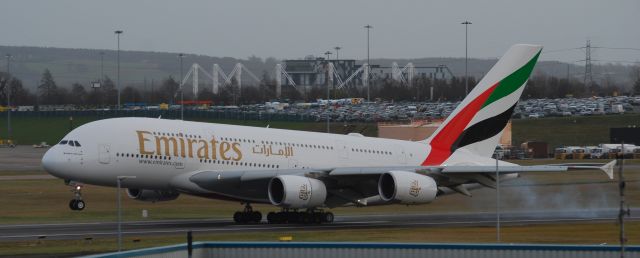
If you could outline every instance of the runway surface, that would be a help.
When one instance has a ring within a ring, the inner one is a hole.
[[[288,224],[258,224],[236,225],[229,219],[185,220],[142,221],[126,222],[122,224],[123,235],[127,236],[164,235],[181,235],[190,230],[196,233],[246,233],[260,231],[300,231],[349,229],[439,227],[464,226],[493,226],[496,222],[496,213],[441,213],[439,214],[396,214],[336,216],[335,222],[330,224],[314,225]],[[81,239],[107,237],[114,237],[117,233],[117,222],[96,222],[94,223],[34,224],[0,226],[0,241],[32,240],[43,239]],[[505,213],[501,215],[501,225],[519,225],[565,223],[580,222],[615,222],[618,210],[614,209],[593,210],[526,212]],[[636,215],[629,218],[629,220],[640,220],[640,216]],[[631,214],[639,214],[640,209],[632,209]]]
[[[35,148],[28,146],[19,145],[14,148],[0,148],[0,171],[43,171],[41,164],[41,160],[44,154],[49,148]]]
[[[286,225],[260,224],[235,225],[231,219],[163,220],[125,222],[122,227],[124,236],[181,235],[190,230],[196,233],[245,233],[267,231],[293,231],[392,228],[417,228],[468,226],[493,226],[496,222],[496,215],[492,213],[442,213],[436,212],[423,214],[384,214],[348,215],[336,214],[336,221],[330,224],[316,225],[284,224]],[[111,237],[116,235],[117,224],[113,220],[108,222],[44,224],[0,225],[0,241],[34,240],[41,239],[77,239]],[[615,209],[594,210],[519,212],[502,213],[501,224],[508,225],[545,224],[579,222],[601,222],[614,223],[619,212]],[[20,146],[14,149],[0,148],[0,171],[22,172],[41,171],[40,160],[46,149],[35,149],[29,146]],[[0,180],[45,180],[54,178],[47,174],[27,174],[23,175],[15,174],[0,176]],[[520,180],[517,187],[536,186],[537,181],[531,182]],[[640,220],[639,209],[633,209],[631,220]],[[596,182],[583,182],[580,184],[612,184],[606,179]],[[566,182],[550,183],[545,181],[541,187],[569,184]],[[639,169],[639,164],[624,166],[628,169]],[[474,202],[482,201],[482,193],[474,197]],[[589,200],[596,197],[587,194],[583,198]],[[602,196],[607,193],[597,192],[592,195]],[[618,191],[613,185],[612,191]],[[581,207],[580,204],[572,207]],[[521,198],[514,201],[525,200]],[[548,162],[554,163],[555,159]]]

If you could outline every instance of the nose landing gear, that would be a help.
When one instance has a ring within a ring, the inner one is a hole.
[[[70,190],[74,193],[74,197],[69,203],[69,207],[71,210],[75,210],[79,211],[83,210],[86,206],[85,202],[82,199],[81,191],[82,187],[82,185],[76,184],[72,184],[72,190]]]

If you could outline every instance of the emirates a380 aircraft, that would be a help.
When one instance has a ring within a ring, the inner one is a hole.
[[[172,201],[182,194],[234,201],[246,204],[244,210],[234,213],[234,220],[239,223],[260,222],[263,214],[252,209],[250,203],[266,203],[282,207],[282,211],[269,213],[266,220],[270,223],[320,223],[333,221],[333,214],[322,209],[343,206],[363,206],[401,203],[406,204],[426,204],[445,194],[458,193],[471,196],[470,190],[482,187],[495,187],[497,169],[501,180],[512,179],[524,172],[560,172],[572,169],[600,169],[612,177],[614,161],[603,166],[591,164],[528,166],[522,166],[490,158],[493,152],[542,50],[540,45],[513,45],[435,132],[430,138],[418,142],[365,137],[359,134],[343,135],[149,118],[123,118],[107,119],[85,124],[72,131],[46,153],[42,161],[45,170],[73,186],[76,195],[68,204],[74,211],[86,208],[80,192],[82,183],[115,187],[119,179],[131,198],[143,201]]]

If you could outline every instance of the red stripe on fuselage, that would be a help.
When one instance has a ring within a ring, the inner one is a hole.
[[[451,154],[451,147],[456,140],[483,105],[498,85],[500,83],[496,83],[472,101],[466,106],[452,119],[445,126],[435,137],[433,137],[430,143],[431,149],[430,153],[422,164],[423,166],[430,165],[441,165]]]

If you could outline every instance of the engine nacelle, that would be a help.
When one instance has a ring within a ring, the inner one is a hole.
[[[379,194],[384,201],[393,201],[405,204],[422,204],[429,203],[434,200],[438,191],[437,185],[433,178],[411,172],[403,171],[391,171],[381,175],[379,179],[378,186]]]
[[[269,199],[273,205],[291,208],[311,208],[321,206],[324,204],[327,195],[326,186],[322,181],[315,179],[301,176],[287,175],[281,175],[271,179],[268,186],[268,193]]]
[[[128,188],[127,191],[127,195],[131,198],[136,200],[149,202],[168,201],[174,200],[178,198],[179,194],[178,192],[165,190],[158,190],[136,189],[132,189]]]

